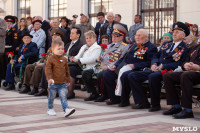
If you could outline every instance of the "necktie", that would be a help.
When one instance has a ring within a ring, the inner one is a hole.
[[[112,44],[111,47],[112,48],[115,44]]]
[[[69,51],[74,44],[74,42],[72,42],[69,47],[66,54],[67,54],[68,57],[69,55]]]
[[[170,50],[168,51],[171,52],[172,52],[175,44],[174,42],[171,46]]]

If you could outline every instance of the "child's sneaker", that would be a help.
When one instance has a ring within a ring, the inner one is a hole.
[[[64,116],[67,117],[74,113],[75,111],[75,109],[74,108],[70,109],[69,108],[65,109],[65,111]]]
[[[47,114],[51,116],[55,116],[56,115],[56,111],[55,113],[54,109],[49,109],[47,112]]]

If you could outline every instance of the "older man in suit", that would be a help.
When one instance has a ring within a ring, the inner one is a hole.
[[[115,21],[114,20],[114,16],[113,12],[109,12],[108,11],[107,16],[108,23],[106,23],[101,27],[100,32],[100,37],[103,35],[108,35],[109,39],[109,44],[112,43],[112,33],[114,29],[113,30],[113,25],[119,23]]]
[[[133,43],[131,44],[135,43],[135,37],[136,33],[139,29],[143,29],[144,28],[142,24],[141,23],[142,20],[141,15],[135,15],[134,22],[136,23],[130,27],[129,30],[128,36],[126,41],[128,42],[126,43]]]
[[[127,34],[127,30],[120,24],[114,24],[113,29],[114,27],[114,30],[112,34],[113,38],[112,39],[113,42],[109,46],[107,50],[99,57],[97,61],[100,63],[99,66],[94,67],[93,69],[85,70],[82,73],[82,78],[85,84],[87,89],[88,89],[88,93],[91,93],[91,95],[87,98],[83,100],[88,101],[94,100],[99,96],[96,90],[95,84],[92,81],[91,83],[93,75],[96,74],[97,76],[97,82],[99,91],[101,91],[100,88],[102,77],[104,73],[105,72],[110,69],[110,66],[114,64],[117,60],[124,56],[124,55],[128,50],[128,45],[122,41]],[[106,93],[102,93],[100,97],[98,98],[96,102],[100,102],[104,101],[106,97],[105,94]]]
[[[167,73],[163,75],[164,87],[166,89],[167,99],[167,103],[168,105],[172,105],[172,108],[169,110],[163,112],[164,115],[173,115],[173,117],[178,119],[189,118],[193,118],[194,116],[192,110],[192,102],[193,104],[192,98],[193,90],[193,85],[199,84],[200,82],[200,72],[196,72],[196,71],[200,71],[200,45],[196,45],[191,48],[189,53],[187,56],[185,63],[183,63],[182,68],[183,71],[181,72],[173,72]],[[175,89],[177,84],[181,84],[180,85],[182,92],[181,99],[177,90]],[[184,108],[182,111],[182,107]]]
[[[4,68],[4,60],[5,46],[6,31],[6,21],[5,20],[0,18],[0,81],[5,78],[5,74],[3,74],[5,69],[7,68]]]
[[[73,56],[76,56],[78,53],[80,49],[83,45],[82,43],[81,45],[80,38],[81,34],[81,30],[79,28],[75,27],[71,29],[70,38],[72,41],[65,46],[66,55],[66,59],[67,57],[68,61],[70,61],[69,58]]]
[[[64,29],[59,27],[60,23],[59,19],[54,19],[53,21],[52,19],[51,25],[51,29],[49,29],[48,40],[49,38],[48,44],[49,42],[48,47],[49,49],[51,46],[52,38],[52,34],[51,33],[53,32],[50,32],[54,29],[59,29],[63,32],[64,36],[64,38],[62,39],[65,45],[65,47],[68,42],[69,44],[69,39],[68,41],[66,37],[67,33],[67,30]]]
[[[151,61],[151,70],[140,71],[136,71],[129,74],[128,77],[129,84],[132,90],[133,95],[135,103],[136,104],[131,107],[134,109],[140,109],[149,108],[149,112],[157,111],[161,110],[160,102],[160,98],[162,75],[161,71],[165,70],[173,70],[175,69],[185,61],[186,56],[188,52],[188,50],[184,42],[183,41],[184,37],[189,35],[190,32],[188,28],[184,23],[180,22],[176,22],[173,26],[173,43],[164,43],[161,47],[160,51],[155,55]],[[142,87],[142,83],[146,80],[149,80],[149,85],[151,100],[151,104],[152,106],[150,107],[150,102],[149,104],[144,88]]]

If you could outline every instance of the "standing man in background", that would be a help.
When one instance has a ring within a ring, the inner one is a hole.
[[[99,12],[97,15],[97,17],[99,21],[98,23],[97,21],[95,28],[95,32],[97,36],[97,41],[99,45],[100,43],[100,34],[99,36],[100,32],[100,28],[106,23],[108,23],[108,22],[105,18],[105,14],[103,12]]]
[[[76,27],[81,29],[81,35],[80,40],[81,44],[84,44],[82,45],[86,44],[86,40],[84,34],[85,33],[89,31],[90,30],[94,31],[94,27],[89,23],[89,19],[88,16],[84,15],[86,14],[81,13],[80,16],[81,16],[80,20],[80,24],[76,24],[76,19],[78,18],[73,18],[72,26],[73,27],[71,28]]]
[[[136,33],[139,29],[143,29],[144,28],[142,24],[141,23],[141,19],[142,21],[141,15],[135,15],[134,21],[135,23],[135,25],[132,25],[129,29],[128,35],[129,33],[127,40],[126,38],[126,42],[129,44],[131,44],[135,43],[135,37]]]
[[[121,21],[121,15],[119,14],[115,14],[114,20],[117,22],[121,23],[128,32],[128,28],[126,24],[122,24]]]

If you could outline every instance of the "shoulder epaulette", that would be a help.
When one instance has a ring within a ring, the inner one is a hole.
[[[127,46],[129,44],[122,42],[121,44],[125,46]]]

